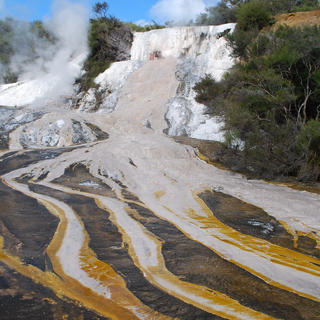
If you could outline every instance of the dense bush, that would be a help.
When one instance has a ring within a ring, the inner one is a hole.
[[[281,175],[288,175],[299,176],[303,179],[319,179],[320,151],[320,102],[320,31],[318,27],[297,28],[281,27],[274,33],[263,33],[256,38],[252,38],[245,53],[241,56],[242,62],[235,65],[219,84],[208,76],[194,88],[198,95],[198,101],[207,104],[210,113],[224,115],[227,145],[233,148],[237,145],[242,148],[242,166],[252,171],[257,175],[263,177],[273,177]]]
[[[269,24],[271,20],[271,14],[267,5],[263,2],[255,0],[243,4],[237,11],[236,18],[237,16],[237,26],[240,30],[247,31],[254,29],[260,30]]]
[[[248,49],[249,44],[257,37],[261,29],[267,25],[272,24],[273,20],[269,6],[266,2],[259,0],[254,0],[241,4],[237,11],[236,10],[237,23],[236,27],[233,33],[228,35],[227,39],[232,47],[233,49],[233,54],[235,57],[239,57],[243,59],[247,59],[249,54]]]
[[[318,181],[320,177],[320,122],[318,116],[317,120],[311,120],[303,127],[298,136],[297,143],[298,148],[300,148],[300,151],[308,161],[304,162],[300,170],[300,174],[305,180],[309,180],[313,179]]]
[[[195,25],[217,25],[232,22],[239,22],[239,10],[247,11],[248,14],[251,6],[252,11],[249,15],[255,19],[258,18],[262,23],[264,14],[263,9],[265,9],[265,13],[271,13],[273,16],[281,13],[285,13],[299,11],[306,11],[319,8],[319,0],[244,0],[220,0],[216,6],[206,8],[206,12],[198,16],[195,21]],[[251,23],[246,17],[244,23],[244,24]],[[243,6],[248,8],[243,10]],[[241,19],[244,15],[240,14]],[[256,4],[249,4],[254,3]]]
[[[195,86],[198,101],[208,106],[208,113],[225,117],[225,128],[226,146],[241,162],[238,167],[261,177],[273,177],[281,175],[289,175],[298,176],[302,179],[317,180],[320,175],[320,88],[320,30],[316,26],[302,29],[282,27],[273,33],[261,32],[264,27],[274,22],[273,15],[286,12],[310,10],[319,8],[319,0],[262,0],[236,1],[222,0],[214,7],[208,8],[206,12],[196,20],[198,24],[216,24],[230,22],[238,22],[234,32],[226,36],[233,50],[233,55],[239,61],[220,83],[207,76]],[[236,148],[241,149],[240,156]]]

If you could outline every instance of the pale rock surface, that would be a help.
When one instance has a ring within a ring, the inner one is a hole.
[[[198,29],[212,32],[211,40],[216,48],[216,71],[209,66],[203,68],[201,55],[187,57],[189,51],[193,56],[197,51],[194,46],[180,53],[182,48],[188,48],[188,37],[194,37],[196,28],[182,28],[186,38],[178,36],[170,43],[169,34],[179,31],[167,31],[167,40],[165,31],[159,31],[159,40],[152,40],[153,34],[141,36],[148,45],[148,49],[139,50],[132,56],[135,61],[144,61],[143,65],[135,71],[125,64],[121,65],[124,80],[116,109],[111,113],[85,113],[55,109],[55,113],[46,114],[31,124],[24,123],[11,134],[11,148],[21,148],[20,138],[29,146],[60,146],[90,141],[94,134],[86,129],[84,121],[92,123],[111,135],[108,139],[100,142],[90,143],[52,159],[47,159],[4,175],[3,180],[18,190],[39,200],[46,199],[44,195],[29,192],[27,185],[20,184],[14,179],[24,174],[31,174],[36,178],[48,172],[42,183],[49,183],[64,174],[66,168],[80,162],[86,164],[91,174],[99,178],[120,195],[120,188],[115,181],[119,181],[156,215],[176,226],[189,238],[202,244],[215,252],[224,259],[238,265],[245,270],[276,286],[281,286],[298,293],[320,300],[320,271],[318,265],[304,261],[305,266],[301,268],[297,264],[296,256],[287,251],[285,256],[269,249],[271,244],[261,239],[261,246],[255,245],[240,237],[236,239],[222,229],[213,224],[206,224],[212,217],[212,213],[205,210],[197,200],[196,193],[209,189],[219,190],[227,194],[264,209],[269,215],[286,224],[293,232],[311,234],[320,241],[319,195],[293,190],[283,186],[272,185],[262,181],[248,180],[240,175],[218,169],[199,159],[191,147],[178,144],[162,132],[167,129],[166,114],[173,134],[185,134],[209,138],[213,135],[219,135],[221,120],[209,120],[204,113],[206,108],[194,103],[193,83],[208,69],[217,80],[232,63],[224,40],[213,35],[224,28],[207,27]],[[68,228],[58,253],[62,268],[71,277],[100,294],[109,297],[108,288],[101,285],[81,269],[79,258],[81,246],[85,238],[82,226],[67,205],[46,196],[47,201],[53,201],[66,215]],[[161,251],[148,237],[147,232],[126,214],[126,204],[115,199],[103,198],[92,193],[91,197],[103,201],[107,208],[114,212],[121,229],[132,238],[131,245],[132,255],[136,257],[143,272],[149,272],[162,267],[156,253]],[[172,295],[186,297],[197,303],[198,296],[191,296],[185,288],[173,282],[154,277],[155,285],[163,288]],[[10,108],[10,118],[19,123],[32,119],[21,110],[15,112]],[[162,49],[164,58],[148,62],[150,51]],[[107,72],[97,80],[107,87],[112,76]],[[200,301],[204,307],[216,307],[209,301]],[[198,38],[196,48],[207,48]],[[226,304],[223,308],[230,310],[234,307]],[[241,319],[257,319],[245,315]]]
[[[99,75],[95,80],[95,82],[98,86],[98,89],[90,89],[81,99],[79,110],[82,111],[94,111],[98,109],[108,113],[113,112],[116,106],[124,84],[131,73],[136,70],[141,66],[141,62],[128,60],[128,61],[115,62],[104,72]],[[99,99],[101,101],[96,101]]]
[[[186,135],[200,139],[224,141],[224,136],[221,130],[223,123],[222,119],[212,118],[206,114],[206,107],[195,101],[195,93],[192,88],[207,74],[219,81],[223,75],[234,63],[230,55],[231,51],[226,41],[221,35],[224,31],[234,29],[234,23],[218,26],[184,27],[167,28],[140,33],[135,33],[131,51],[131,61],[114,62],[109,68],[95,79],[98,89],[91,89],[83,96],[79,107],[80,111],[89,111],[112,112],[117,108],[118,100],[126,81],[131,73],[138,69],[152,57],[156,51],[160,52],[162,58],[173,57],[179,61],[176,67],[176,77],[180,83],[176,93],[167,103],[168,111],[165,116],[169,128],[166,132],[170,135]],[[149,81],[154,81],[157,76],[155,73],[155,78]]]
[[[57,158],[44,161],[31,166],[18,173],[31,172],[36,178],[44,172],[49,172],[43,183],[51,181],[64,174],[65,169],[78,162],[86,163],[91,173],[111,186],[117,192],[117,187],[115,181],[119,181],[138,197],[154,214],[175,225],[190,238],[201,243],[217,253],[225,259],[239,265],[244,269],[270,282],[319,299],[320,295],[320,276],[303,268],[296,267],[294,257],[289,251],[287,258],[275,251],[261,250],[261,246],[271,246],[267,241],[262,241],[259,247],[245,240],[236,239],[214,224],[207,226],[205,222],[213,214],[207,212],[196,200],[196,193],[206,189],[215,189],[264,209],[269,214],[298,232],[311,233],[320,239],[319,208],[319,195],[297,191],[281,186],[276,186],[262,181],[248,180],[240,175],[218,169],[199,159],[191,147],[178,144],[161,132],[167,127],[163,116],[166,110],[166,102],[175,95],[179,83],[175,76],[176,60],[172,57],[148,62],[136,72],[132,73],[123,89],[123,95],[119,100],[118,108],[112,113],[104,115],[90,113],[88,118],[110,134],[109,139],[99,143],[63,154]],[[132,242],[133,250],[143,269],[147,270],[158,265],[159,261],[151,258],[156,249],[151,247],[150,242],[142,240],[144,235]],[[123,219],[121,227],[133,236],[141,231],[120,213],[115,214]],[[165,285],[171,294],[189,294],[181,287],[177,287],[169,281]],[[67,269],[71,258],[67,251],[61,251],[60,258]],[[81,240],[81,234],[64,240],[72,247],[74,243]],[[106,205],[113,210],[121,210],[118,206],[113,204],[112,200],[107,200]],[[292,263],[282,263],[288,258]],[[310,268],[318,268],[314,265],[308,264]],[[161,286],[162,282],[159,278],[157,284]],[[161,198],[155,195],[161,191]],[[150,125],[146,127],[146,119]],[[145,252],[151,252],[146,257]]]
[[[158,50],[161,54],[162,58],[173,57],[179,61],[176,67],[176,77],[180,83],[176,94],[168,100],[166,118],[167,123],[169,127],[167,131],[168,135],[187,135],[194,138],[223,141],[223,135],[220,130],[223,124],[220,119],[210,118],[206,113],[206,108],[195,101],[195,93],[192,88],[205,74],[209,74],[217,80],[220,80],[225,71],[233,65],[233,60],[230,56],[230,52],[225,39],[220,35],[226,30],[233,30],[235,24],[227,24],[220,26],[182,27],[161,29],[143,33],[135,33],[131,51],[131,60],[116,62],[108,69],[96,78],[97,89],[91,89],[86,93],[80,93],[76,99],[81,101],[78,105],[80,111],[111,113],[117,108],[119,98],[122,94],[122,90],[130,74],[139,68],[150,59],[151,55]],[[34,107],[58,107],[67,103],[62,99],[71,94],[69,88],[59,88],[60,77],[55,74],[43,74],[32,80],[27,80],[13,84],[0,86],[0,105],[15,106],[30,105]],[[71,61],[68,72],[75,76],[79,74],[84,56],[80,54]],[[55,135],[49,143],[48,139],[44,138],[47,143],[53,144],[59,139]],[[55,91],[65,96],[61,98],[55,95]],[[154,81],[157,76],[156,72],[153,79],[149,81]],[[51,134],[56,135],[52,130]]]
[[[175,97],[169,100],[167,106],[168,110],[165,116],[169,127],[167,133],[174,136],[185,135],[195,138],[209,140],[224,141],[224,136],[222,131],[223,123],[222,119],[212,118],[205,114],[207,108],[195,101],[195,93],[192,88],[198,82],[207,74],[219,81],[227,70],[231,68],[234,62],[230,56],[231,51],[221,33],[227,30],[233,31],[235,24],[228,24],[219,26],[183,27],[170,28],[150,31],[145,33],[136,33],[131,52],[131,59],[146,61],[155,52],[160,50],[162,57],[173,57],[177,58],[179,62],[176,70],[176,76],[180,83]]]
[[[30,123],[23,125],[20,126],[10,134],[10,149],[32,148],[55,147],[63,147],[73,145],[93,142],[98,140],[97,134],[93,131],[85,120],[79,115],[75,113],[71,114],[66,114],[61,119],[61,113],[46,113],[42,118]],[[32,116],[32,114],[20,115],[19,117],[23,118]]]

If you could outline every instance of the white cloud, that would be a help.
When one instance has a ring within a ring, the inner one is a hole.
[[[185,23],[198,16],[202,12],[203,12],[205,8],[208,1],[200,0],[160,0],[150,9],[150,15],[158,22],[162,23],[166,21],[174,21],[179,24]]]

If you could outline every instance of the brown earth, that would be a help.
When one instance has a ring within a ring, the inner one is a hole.
[[[299,12],[289,13],[283,14],[276,16],[276,22],[271,28],[271,30],[275,30],[281,25],[286,25],[290,27],[298,27],[313,26],[315,25],[320,26],[320,10],[318,9],[319,10],[315,10],[303,12]]]

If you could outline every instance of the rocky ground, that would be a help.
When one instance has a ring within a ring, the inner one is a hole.
[[[140,36],[149,38],[149,49],[132,51],[138,56],[148,57],[134,68],[131,62],[120,62],[114,67],[124,80],[114,86],[121,89],[114,96],[115,105],[110,104],[110,109],[80,111],[69,108],[66,104],[41,107],[0,107],[3,138],[0,165],[0,198],[3,205],[0,214],[0,313],[7,319],[262,319],[320,320],[320,252],[319,195],[257,180],[249,180],[242,175],[213,166],[204,156],[215,158],[219,144],[187,138],[172,138],[165,133],[178,126],[168,125],[168,109],[180,101],[192,103],[192,92],[187,90],[195,77],[195,73],[189,77],[186,67],[170,41],[165,42],[162,59],[149,60],[148,56],[165,37],[165,32],[156,40],[153,34]],[[193,44],[192,38],[202,30],[183,29],[180,35],[175,28],[171,33],[180,40],[185,51],[194,54],[208,42]],[[205,132],[206,115],[191,111],[187,119],[190,133]],[[116,78],[107,70],[97,81],[109,86]],[[223,43],[218,42],[215,54],[226,54]],[[199,54],[195,64],[200,68],[202,59]],[[182,39],[189,34],[191,46]],[[170,119],[179,119],[179,113]]]
[[[1,265],[2,269],[0,306],[7,319],[19,319],[23,309],[29,308],[23,319],[34,319],[36,313],[40,319],[105,319],[311,319],[320,319],[319,256],[320,227],[318,222],[319,195],[248,179],[240,175],[217,168],[198,158],[197,149],[176,142],[162,132],[168,127],[164,117],[167,109],[167,101],[175,94],[179,84],[175,75],[177,60],[171,57],[148,62],[129,76],[114,112],[107,114],[91,113],[84,115],[71,110],[65,113],[63,118],[55,113],[42,113],[32,126],[22,123],[22,131],[14,131],[11,142],[19,143],[20,151],[6,151],[0,160],[2,181],[0,192],[3,208],[1,212]],[[53,130],[57,136],[65,137],[68,131],[68,139],[60,140],[49,148],[43,148],[40,138],[33,139],[34,150],[21,150],[21,135],[34,130],[34,137],[43,137],[40,130]],[[9,118],[19,121],[15,112]]]

